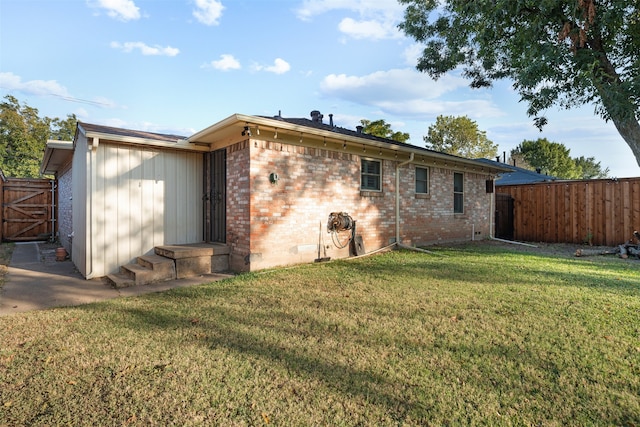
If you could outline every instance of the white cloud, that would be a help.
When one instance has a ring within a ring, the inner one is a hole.
[[[463,78],[451,73],[445,75],[436,81],[424,74],[412,69],[394,69],[387,71],[379,71],[363,76],[349,76],[345,74],[332,74],[325,77],[321,83],[320,89],[324,95],[335,97],[366,106],[375,106],[385,113],[407,117],[412,117],[424,119],[431,116],[435,117],[440,114],[459,115],[467,115],[473,118],[502,116],[502,113],[491,101],[484,99],[445,100],[441,98],[461,88],[466,87],[467,83]]]
[[[291,68],[290,64],[284,60],[280,58],[276,58],[273,65],[269,66],[257,65],[256,64],[254,68],[258,71],[264,71],[271,72],[277,74],[283,74],[289,71]]]
[[[0,85],[3,89],[17,91],[26,94],[41,96],[54,95],[52,96],[69,97],[68,89],[54,80],[32,80],[24,82],[22,81],[21,77],[9,72],[0,73]]]
[[[385,22],[374,20],[365,20],[357,21],[351,18],[344,18],[337,27],[342,33],[355,39],[368,39],[377,40],[389,38],[397,38],[402,36],[397,29],[395,24],[391,22]]]
[[[359,13],[362,17],[372,13],[381,13],[388,16],[401,16],[404,9],[398,2],[394,1],[370,0],[304,0],[299,8],[296,9],[296,15],[299,19],[307,21],[313,17],[319,15],[336,10],[347,10]]]
[[[92,100],[78,98],[71,95],[66,87],[53,80],[32,80],[23,82],[21,77],[9,72],[0,73],[0,87],[8,91],[14,91],[29,95],[40,96],[51,96],[59,98],[63,100],[71,102],[91,105],[104,108],[117,108],[116,103],[106,98],[96,97]]]
[[[403,52],[403,56],[405,59],[405,64],[414,67],[417,65],[419,59],[422,55],[424,47],[420,44],[414,43],[406,48]]]
[[[446,93],[467,85],[465,80],[454,75],[448,74],[436,81],[424,74],[408,68],[406,69],[394,69],[387,71],[379,71],[363,76],[348,76],[344,74],[331,74],[325,77],[321,83],[321,90],[326,94],[341,97],[347,96],[359,99],[395,99],[399,100],[414,99],[434,99]]]
[[[229,54],[222,54],[221,59],[216,61],[212,61],[208,64],[204,64],[201,68],[212,68],[224,71],[239,69],[241,68],[241,64],[233,55]]]
[[[193,16],[201,23],[210,26],[219,24],[219,19],[221,18],[224,7],[220,1],[212,0],[195,0],[196,9],[193,12]]]
[[[434,117],[441,115],[461,116],[466,115],[473,119],[504,116],[503,112],[489,101],[480,99],[476,100],[453,101],[419,100],[418,99],[403,102],[393,101],[380,101],[375,104],[384,111],[391,114],[417,118]]]
[[[97,0],[91,4],[94,7],[104,9],[107,11],[108,16],[123,21],[136,20],[141,17],[140,10],[132,0]]]
[[[368,0],[305,0],[295,12],[297,17],[304,21],[309,21],[315,16],[334,11],[346,11],[357,14],[357,18],[349,17],[344,17],[338,25],[338,30],[347,36],[358,39],[371,39],[376,40],[402,37],[401,32],[397,29],[397,25],[401,21],[404,9],[401,5],[394,1]]]
[[[121,50],[124,52],[129,53],[133,51],[134,49],[138,49],[143,55],[148,56],[167,56],[172,57],[178,55],[180,51],[176,48],[170,47],[172,46],[162,47],[157,45],[153,46],[149,46],[142,42],[130,42],[120,43],[114,41],[109,45],[113,48]]]

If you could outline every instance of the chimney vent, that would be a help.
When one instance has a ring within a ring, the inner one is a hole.
[[[329,115],[330,123],[329,123],[332,128],[334,126],[333,119],[333,113],[330,113]]]
[[[536,172],[539,174],[541,174],[541,168],[536,168]]]
[[[500,163],[501,156],[497,156],[496,158],[496,162]]]
[[[322,123],[323,115],[318,110],[314,110],[310,113],[312,120],[312,122],[317,123]]]
[[[358,134],[362,134],[363,126],[359,125],[357,127],[356,125],[356,130]]]

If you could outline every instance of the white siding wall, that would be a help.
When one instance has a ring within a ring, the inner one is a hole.
[[[90,183],[89,165],[90,153],[87,146],[87,139],[81,134],[77,137],[72,163],[73,179],[72,192],[72,231],[74,236],[72,241],[71,250],[71,254],[72,260],[82,275],[86,277],[90,274],[90,265],[87,257],[88,239],[90,235],[88,227],[88,213],[89,209],[88,202],[88,190]]]
[[[120,266],[134,261],[138,256],[152,253],[155,246],[167,244],[194,243],[202,241],[202,183],[203,179],[202,154],[193,152],[166,150],[112,144],[101,141],[95,154],[95,188],[91,197],[93,223],[87,226],[91,229],[92,247],[86,247],[87,254],[91,253],[91,271],[94,278],[118,271]]]

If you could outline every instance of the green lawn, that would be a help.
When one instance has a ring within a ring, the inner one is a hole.
[[[640,261],[601,257],[575,258],[543,255],[481,243],[445,248],[429,248],[439,255],[400,251],[353,260],[309,265],[245,275],[212,284],[96,304],[0,317],[0,425],[275,425],[279,426],[336,425],[524,425],[529,426],[640,425]]]

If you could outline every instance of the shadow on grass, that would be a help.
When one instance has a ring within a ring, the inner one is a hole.
[[[319,312],[305,312],[307,306],[294,313],[281,311],[275,304],[244,306],[237,299],[230,308],[214,303],[227,296],[233,298],[228,289],[203,288],[195,292],[185,289],[178,290],[172,295],[144,296],[153,300],[146,308],[115,306],[120,312],[112,312],[114,307],[99,306],[85,307],[90,310],[97,310],[122,327],[150,334],[167,330],[174,331],[179,330],[181,338],[188,335],[193,344],[205,346],[212,350],[224,348],[244,359],[255,358],[280,367],[279,369],[302,380],[309,378],[320,383],[327,389],[340,395],[356,396],[369,404],[386,408],[385,412],[396,421],[426,419],[430,408],[420,401],[398,391],[408,390],[413,386],[374,369],[358,368],[348,363],[348,357],[341,361],[329,359],[335,344],[348,339],[343,333],[344,325],[339,322],[327,321]],[[192,301],[211,298],[213,303],[203,306]],[[372,339],[378,341],[393,340],[392,336]],[[168,346],[180,345],[166,337]],[[324,343],[330,341],[334,343],[326,348],[322,351]],[[172,303],[163,303],[164,298],[172,298]],[[352,340],[344,345],[349,346],[355,344]],[[367,345],[363,338],[360,345]],[[175,300],[180,301],[178,308]]]

